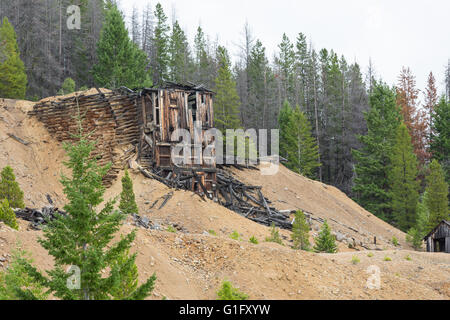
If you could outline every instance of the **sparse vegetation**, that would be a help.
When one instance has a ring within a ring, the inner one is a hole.
[[[252,236],[249,240],[250,243],[254,244],[258,244],[259,242],[255,236]]]
[[[208,230],[208,233],[214,236],[217,236],[217,234],[214,230],[210,229],[212,230]]]
[[[178,231],[171,225],[169,225],[166,230],[167,231],[172,233],[176,233]]]
[[[230,281],[223,281],[221,288],[221,289],[217,292],[218,300],[247,300],[249,296],[246,294],[237,289],[237,288],[233,287]]]
[[[396,237],[392,237],[392,241],[391,239],[393,245],[397,247],[398,245],[399,247],[399,243],[397,238]]]
[[[385,256],[383,260],[386,261],[392,261],[392,260],[389,256]]]
[[[409,254],[404,258],[408,261],[412,261],[412,259],[410,255]]]
[[[277,243],[281,245],[283,244],[282,241],[281,237],[280,237],[278,228],[276,227],[274,223],[272,223],[271,228],[271,235],[270,237],[266,237],[265,241],[268,242],[273,242]]]
[[[361,261],[360,260],[358,256],[353,256],[351,260],[352,264],[356,265],[357,264]]]
[[[374,256],[375,255],[371,252],[370,251],[367,255],[369,258]]]
[[[234,240],[238,240],[238,241],[240,240],[240,236],[238,232],[237,231],[233,231],[230,235],[230,238]]]

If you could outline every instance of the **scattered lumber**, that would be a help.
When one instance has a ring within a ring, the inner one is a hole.
[[[261,186],[255,186],[247,185],[237,179],[228,171],[221,169],[216,169],[216,176],[217,180],[213,191],[209,192],[203,184],[197,171],[193,168],[186,169],[176,168],[169,172],[160,168],[144,168],[138,165],[138,169],[145,177],[156,180],[171,188],[186,190],[192,190],[192,182],[194,181],[200,185],[199,189],[196,193],[204,199],[205,196],[216,201],[225,207],[253,221],[269,226],[273,223],[278,227],[286,229],[292,229],[292,223],[289,215],[296,210],[278,210],[272,206],[270,201],[264,197],[261,190]],[[149,209],[153,208],[162,200],[159,209],[163,207],[172,196],[173,191],[155,201]]]
[[[16,135],[9,133],[7,133],[8,136],[13,139],[26,146],[27,146],[31,143],[27,141],[26,141],[21,138],[16,136]]]
[[[32,209],[27,207],[23,209],[12,209],[15,213],[17,218],[30,222],[30,226],[34,229],[39,230],[42,226],[46,224],[50,221],[54,219],[59,215],[66,215],[67,213],[55,207],[51,206],[46,206],[40,210],[36,209]]]

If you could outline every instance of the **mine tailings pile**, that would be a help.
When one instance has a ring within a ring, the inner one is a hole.
[[[180,141],[171,141],[171,135],[177,129],[184,129],[190,132],[192,139],[191,149],[202,147],[203,155],[206,148],[214,144],[213,138],[203,134],[207,130],[214,127],[213,100],[213,92],[202,87],[189,84],[167,83],[160,88],[147,88],[136,91],[125,88],[115,90],[97,89],[93,95],[92,90],[69,96],[44,99],[37,103],[29,113],[43,123],[51,135],[61,142],[73,142],[79,129],[77,118],[81,118],[81,125],[85,133],[90,133],[89,139],[98,142],[92,154],[101,166],[111,163],[112,167],[104,179],[105,186],[109,187],[117,178],[119,172],[127,166],[136,167],[147,178],[155,179],[172,188],[189,190],[198,194],[204,199],[209,198],[253,221],[267,225],[275,224],[280,227],[290,229],[292,225],[290,219],[291,210],[280,211],[270,205],[270,201],[264,197],[259,186],[246,185],[232,176],[224,166],[217,167],[215,156],[202,158],[200,163],[174,166],[171,149]],[[195,137],[194,123],[202,122],[200,137]],[[215,150],[209,150],[209,154],[215,155]],[[240,165],[233,165],[239,169]]]

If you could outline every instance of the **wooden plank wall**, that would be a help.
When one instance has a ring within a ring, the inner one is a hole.
[[[139,130],[136,124],[136,110],[135,98],[111,92],[102,94],[82,95],[67,98],[45,99],[38,102],[30,113],[43,123],[51,135],[59,141],[67,141],[72,142],[76,139],[72,136],[78,132],[78,125],[76,119],[78,112],[82,117],[82,126],[85,133],[92,133],[88,139],[98,142],[91,156],[98,159],[98,164],[103,166],[111,162],[112,166],[104,180],[106,185],[111,185],[122,167],[135,151],[133,145],[138,140]],[[121,147],[128,150],[120,150]]]

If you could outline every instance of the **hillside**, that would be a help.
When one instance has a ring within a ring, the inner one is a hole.
[[[316,235],[321,219],[327,219],[339,240],[340,253],[331,255],[295,251],[289,248],[290,231],[282,230],[285,246],[262,242],[270,232],[267,227],[253,222],[209,200],[204,201],[198,196],[188,191],[174,191],[173,196],[160,211],[157,206],[151,208],[154,201],[172,191],[157,181],[148,179],[136,172],[131,172],[140,213],[150,219],[155,228],[150,230],[140,228],[132,250],[138,251],[138,266],[142,280],[156,271],[158,280],[153,299],[161,299],[163,295],[171,299],[214,299],[217,288],[223,279],[228,279],[255,299],[450,299],[450,255],[410,251],[404,241],[404,233],[385,223],[360,207],[336,188],[313,181],[281,167],[276,176],[261,176],[257,170],[231,170],[238,179],[248,183],[263,186],[263,192],[278,209],[302,209],[311,214],[313,228],[311,239]],[[64,152],[59,142],[55,141],[41,124],[25,114],[34,104],[24,101],[0,100],[0,167],[11,164],[24,191],[27,206],[37,208],[48,204],[46,194],[50,195],[57,206],[63,206],[64,198],[58,176],[63,169]],[[51,265],[50,259],[36,241],[42,232],[27,229],[28,223],[21,220],[19,232],[0,224],[0,258],[4,257],[0,268],[7,266],[8,255],[19,240],[28,251],[32,252],[37,266],[45,269]],[[373,264],[381,267],[381,290],[366,289],[366,268]],[[107,191],[105,198],[117,197],[121,189],[120,178]],[[241,241],[231,240],[228,235],[235,230],[241,235]],[[121,231],[128,232],[134,227],[131,218]],[[261,242],[257,245],[247,243],[250,236],[256,236]],[[402,246],[395,249],[390,242],[394,235]],[[164,231],[168,225],[174,225],[179,232],[173,233]],[[362,261],[356,265],[351,264],[352,255],[357,255]],[[373,257],[367,257],[368,249],[372,249]],[[208,230],[214,230],[217,236],[209,235]],[[357,250],[349,249],[349,243],[354,244]],[[12,136],[30,143],[25,145]],[[383,261],[388,255],[393,261]],[[375,236],[378,244],[372,243]],[[412,260],[404,259],[408,254]]]

